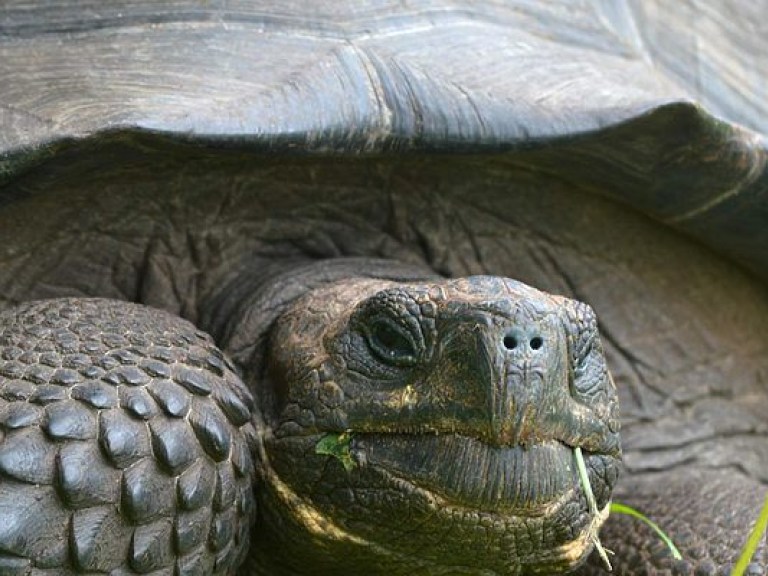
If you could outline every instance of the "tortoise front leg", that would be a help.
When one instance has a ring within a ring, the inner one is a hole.
[[[28,303],[0,314],[0,573],[5,575],[126,574],[233,574],[248,548],[255,510],[252,487],[253,469],[250,448],[252,399],[232,367],[208,336],[189,323],[158,310],[123,302],[93,299],[62,299]]]

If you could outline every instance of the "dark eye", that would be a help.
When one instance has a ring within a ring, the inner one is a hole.
[[[378,319],[373,321],[368,332],[368,341],[372,350],[381,360],[398,365],[408,365],[413,364],[416,360],[416,353],[415,348],[409,337],[404,333],[403,329],[399,327],[392,321],[387,319]]]

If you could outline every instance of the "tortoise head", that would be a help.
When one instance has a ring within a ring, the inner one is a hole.
[[[263,483],[263,525],[279,524],[266,531],[323,551],[309,561],[298,551],[285,564],[312,562],[322,574],[324,565],[354,569],[355,562],[381,567],[382,573],[550,573],[574,568],[588,555],[597,520],[590,515],[574,461],[574,446],[582,448],[599,508],[608,505],[620,457],[617,394],[606,367],[593,312],[584,304],[541,292],[518,282],[491,276],[423,283],[403,283],[366,279],[345,280],[310,291],[280,317],[271,335],[259,462]],[[329,442],[336,444],[335,457],[327,455]]]

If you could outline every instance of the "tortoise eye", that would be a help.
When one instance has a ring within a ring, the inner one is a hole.
[[[416,352],[415,347],[410,338],[402,329],[389,319],[378,319],[373,321],[368,331],[367,338],[370,348],[382,361],[397,365],[412,365],[416,360]]]

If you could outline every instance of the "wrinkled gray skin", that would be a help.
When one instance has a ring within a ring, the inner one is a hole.
[[[600,320],[601,341],[621,405],[623,462],[613,497],[646,512],[678,542],[685,560],[675,563],[654,535],[629,519],[611,517],[601,532],[619,574],[726,574],[741,548],[768,485],[768,250],[765,66],[768,44],[760,2],[562,2],[423,0],[408,2],[320,2],[300,6],[279,2],[118,1],[108,3],[7,0],[0,15],[0,307],[7,309],[40,298],[97,297],[119,302],[64,305],[66,317],[84,309],[97,328],[77,323],[78,338],[61,336],[68,320],[31,313],[26,333],[8,319],[1,328],[44,348],[35,353],[4,343],[3,402],[25,408],[0,410],[0,437],[9,450],[0,457],[0,573],[63,574],[61,564],[104,573],[116,559],[130,557],[131,571],[146,572],[178,561],[181,574],[236,565],[254,507],[245,495],[260,454],[276,446],[263,431],[280,430],[276,407],[290,395],[266,393],[282,372],[270,324],[313,288],[347,278],[369,278],[405,284],[481,275],[508,278],[591,305]],[[252,538],[266,542],[244,561],[245,575],[270,563],[299,563],[298,574],[330,569],[322,554],[355,559],[311,538],[282,542],[292,525],[257,532],[278,517],[264,491]],[[489,445],[552,435],[552,427],[523,434],[477,416],[465,424]],[[428,540],[409,560],[428,563],[452,539],[452,530],[414,530]],[[316,456],[309,440],[304,455],[341,482],[347,473],[336,459]],[[349,446],[359,465],[389,456],[361,439]],[[304,429],[317,419],[313,410],[289,412],[285,423]],[[750,573],[765,573],[768,547],[761,543]],[[350,496],[343,491],[317,494],[320,507]],[[442,494],[449,474],[420,480]],[[237,376],[259,393],[257,415]],[[315,514],[303,514],[322,533],[337,534]],[[290,546],[315,550],[320,556],[304,563]],[[167,312],[148,315],[125,302],[141,302]],[[354,273],[337,274],[345,258],[355,258]],[[415,386],[399,397],[404,406],[414,399]],[[281,461],[295,475],[313,470]],[[593,556],[582,571],[601,573]],[[472,483],[465,495],[486,496]],[[296,274],[272,283],[286,269]],[[331,385],[325,403],[339,396]]]
[[[188,163],[183,154],[166,167],[189,176],[196,186],[161,195],[166,185],[151,172],[131,185],[147,202],[123,194],[115,174],[82,185],[83,166],[62,165],[58,183],[73,202],[61,207],[57,194],[40,193],[4,209],[2,231],[22,234],[6,245],[43,239],[35,250],[39,269],[26,263],[2,279],[8,300],[73,295],[138,300],[185,316],[206,329],[243,372],[244,380],[262,392],[276,383],[264,375],[270,350],[280,352],[280,341],[269,341],[270,319],[284,314],[307,290],[348,277],[387,278],[398,283],[428,283],[433,270],[449,277],[491,271],[604,305],[600,324],[609,366],[613,368],[624,415],[624,470],[614,497],[652,515],[679,543],[687,560],[675,564],[651,533],[623,519],[609,518],[603,531],[604,544],[617,552],[614,562],[622,573],[635,573],[636,564],[673,568],[680,573],[726,569],[742,543],[760,500],[764,458],[763,381],[753,377],[761,368],[758,344],[768,341],[762,318],[768,317],[764,290],[755,280],[696,245],[614,204],[581,196],[551,180],[518,176],[515,197],[508,197],[509,173],[497,177],[489,166],[436,159],[376,166],[366,161],[342,164],[239,164],[214,156]],[[227,486],[249,469],[244,453],[200,475],[203,499],[215,508],[188,524],[199,528],[180,549],[178,530],[164,519],[186,492],[151,488],[162,515],[138,505],[150,489],[121,488],[123,501],[136,502],[136,511],[121,514],[128,527],[108,527],[121,554],[135,554],[134,569],[172,560],[172,550],[195,550],[204,540],[216,552],[237,531],[234,519],[248,509]],[[22,425],[43,426],[38,447],[47,453],[20,488],[4,476],[5,506],[24,507],[24,517],[72,531],[65,516],[57,524],[51,517],[64,463],[39,411]],[[159,456],[160,479],[204,452],[213,465],[221,433],[193,431],[177,438],[150,424],[143,441]],[[295,573],[325,570],[328,565],[321,557],[308,564],[279,537],[291,533],[288,525],[259,534],[274,518],[274,507],[266,498],[258,508],[254,541],[264,540],[267,559],[301,563]],[[49,542],[25,538],[4,542],[5,563],[27,566],[17,557],[25,545],[44,552],[40,567],[78,558],[87,565],[93,547],[75,547],[57,533]],[[311,442],[302,450],[311,467],[277,460],[292,473],[327,470],[331,481],[348,477],[335,458],[314,456]],[[94,440],[82,440],[86,454],[73,462],[104,462],[107,477],[125,465],[99,440],[97,455]],[[184,386],[180,408],[157,391],[146,399],[155,411],[192,415],[183,399],[204,395],[194,383]],[[234,392],[218,404],[216,421],[242,422],[242,400]],[[450,540],[449,533],[423,530],[430,542],[418,548],[417,568],[432,561],[429,551]],[[487,419],[471,435],[502,445],[515,431],[493,428]],[[223,204],[205,186],[219,187],[230,179],[250,188],[248,196],[229,195]],[[403,273],[391,263],[355,258],[351,275],[343,258],[364,252],[412,263]],[[264,220],[261,197],[272,198],[282,189],[283,216]],[[23,231],[12,223],[27,221],[36,214],[48,214],[52,228]],[[164,443],[184,447],[191,434],[197,448],[179,449],[179,463],[163,463]],[[332,184],[331,205],[307,202],[316,185]],[[182,361],[197,367],[210,355],[181,343]],[[403,188],[363,186],[382,172]],[[85,500],[89,520],[98,524],[101,501]],[[295,318],[324,313],[322,307],[301,304]],[[307,355],[288,353],[282,364],[301,366]],[[315,330],[332,328],[332,318],[307,321]],[[38,186],[35,174],[28,175],[22,187],[31,190]],[[244,573],[252,572],[265,560],[251,557]],[[345,198],[349,189],[364,196],[359,205]],[[36,499],[31,487],[44,491],[50,480],[49,497]],[[278,398],[259,399],[267,415]],[[300,539],[289,542],[304,550],[317,541]],[[198,532],[225,513],[214,531]],[[565,219],[550,211],[553,204],[570,214]],[[299,426],[313,419],[293,413]],[[397,459],[375,450],[370,458]],[[366,446],[353,445],[353,453],[367,454]],[[286,268],[299,270],[276,282]],[[668,286],[686,286],[685,291],[670,292]],[[301,268],[308,260],[328,263]],[[275,421],[257,423],[275,431]],[[292,181],[289,195],[281,174]],[[447,379],[443,385],[458,385],[461,379]],[[343,310],[355,310],[351,296]],[[319,507],[332,506],[333,500],[320,500]],[[86,437],[101,423],[92,421]],[[81,210],[97,202],[97,211]],[[393,193],[398,202],[388,211]],[[99,241],[80,241],[95,234]],[[402,573],[420,573],[411,566]]]

